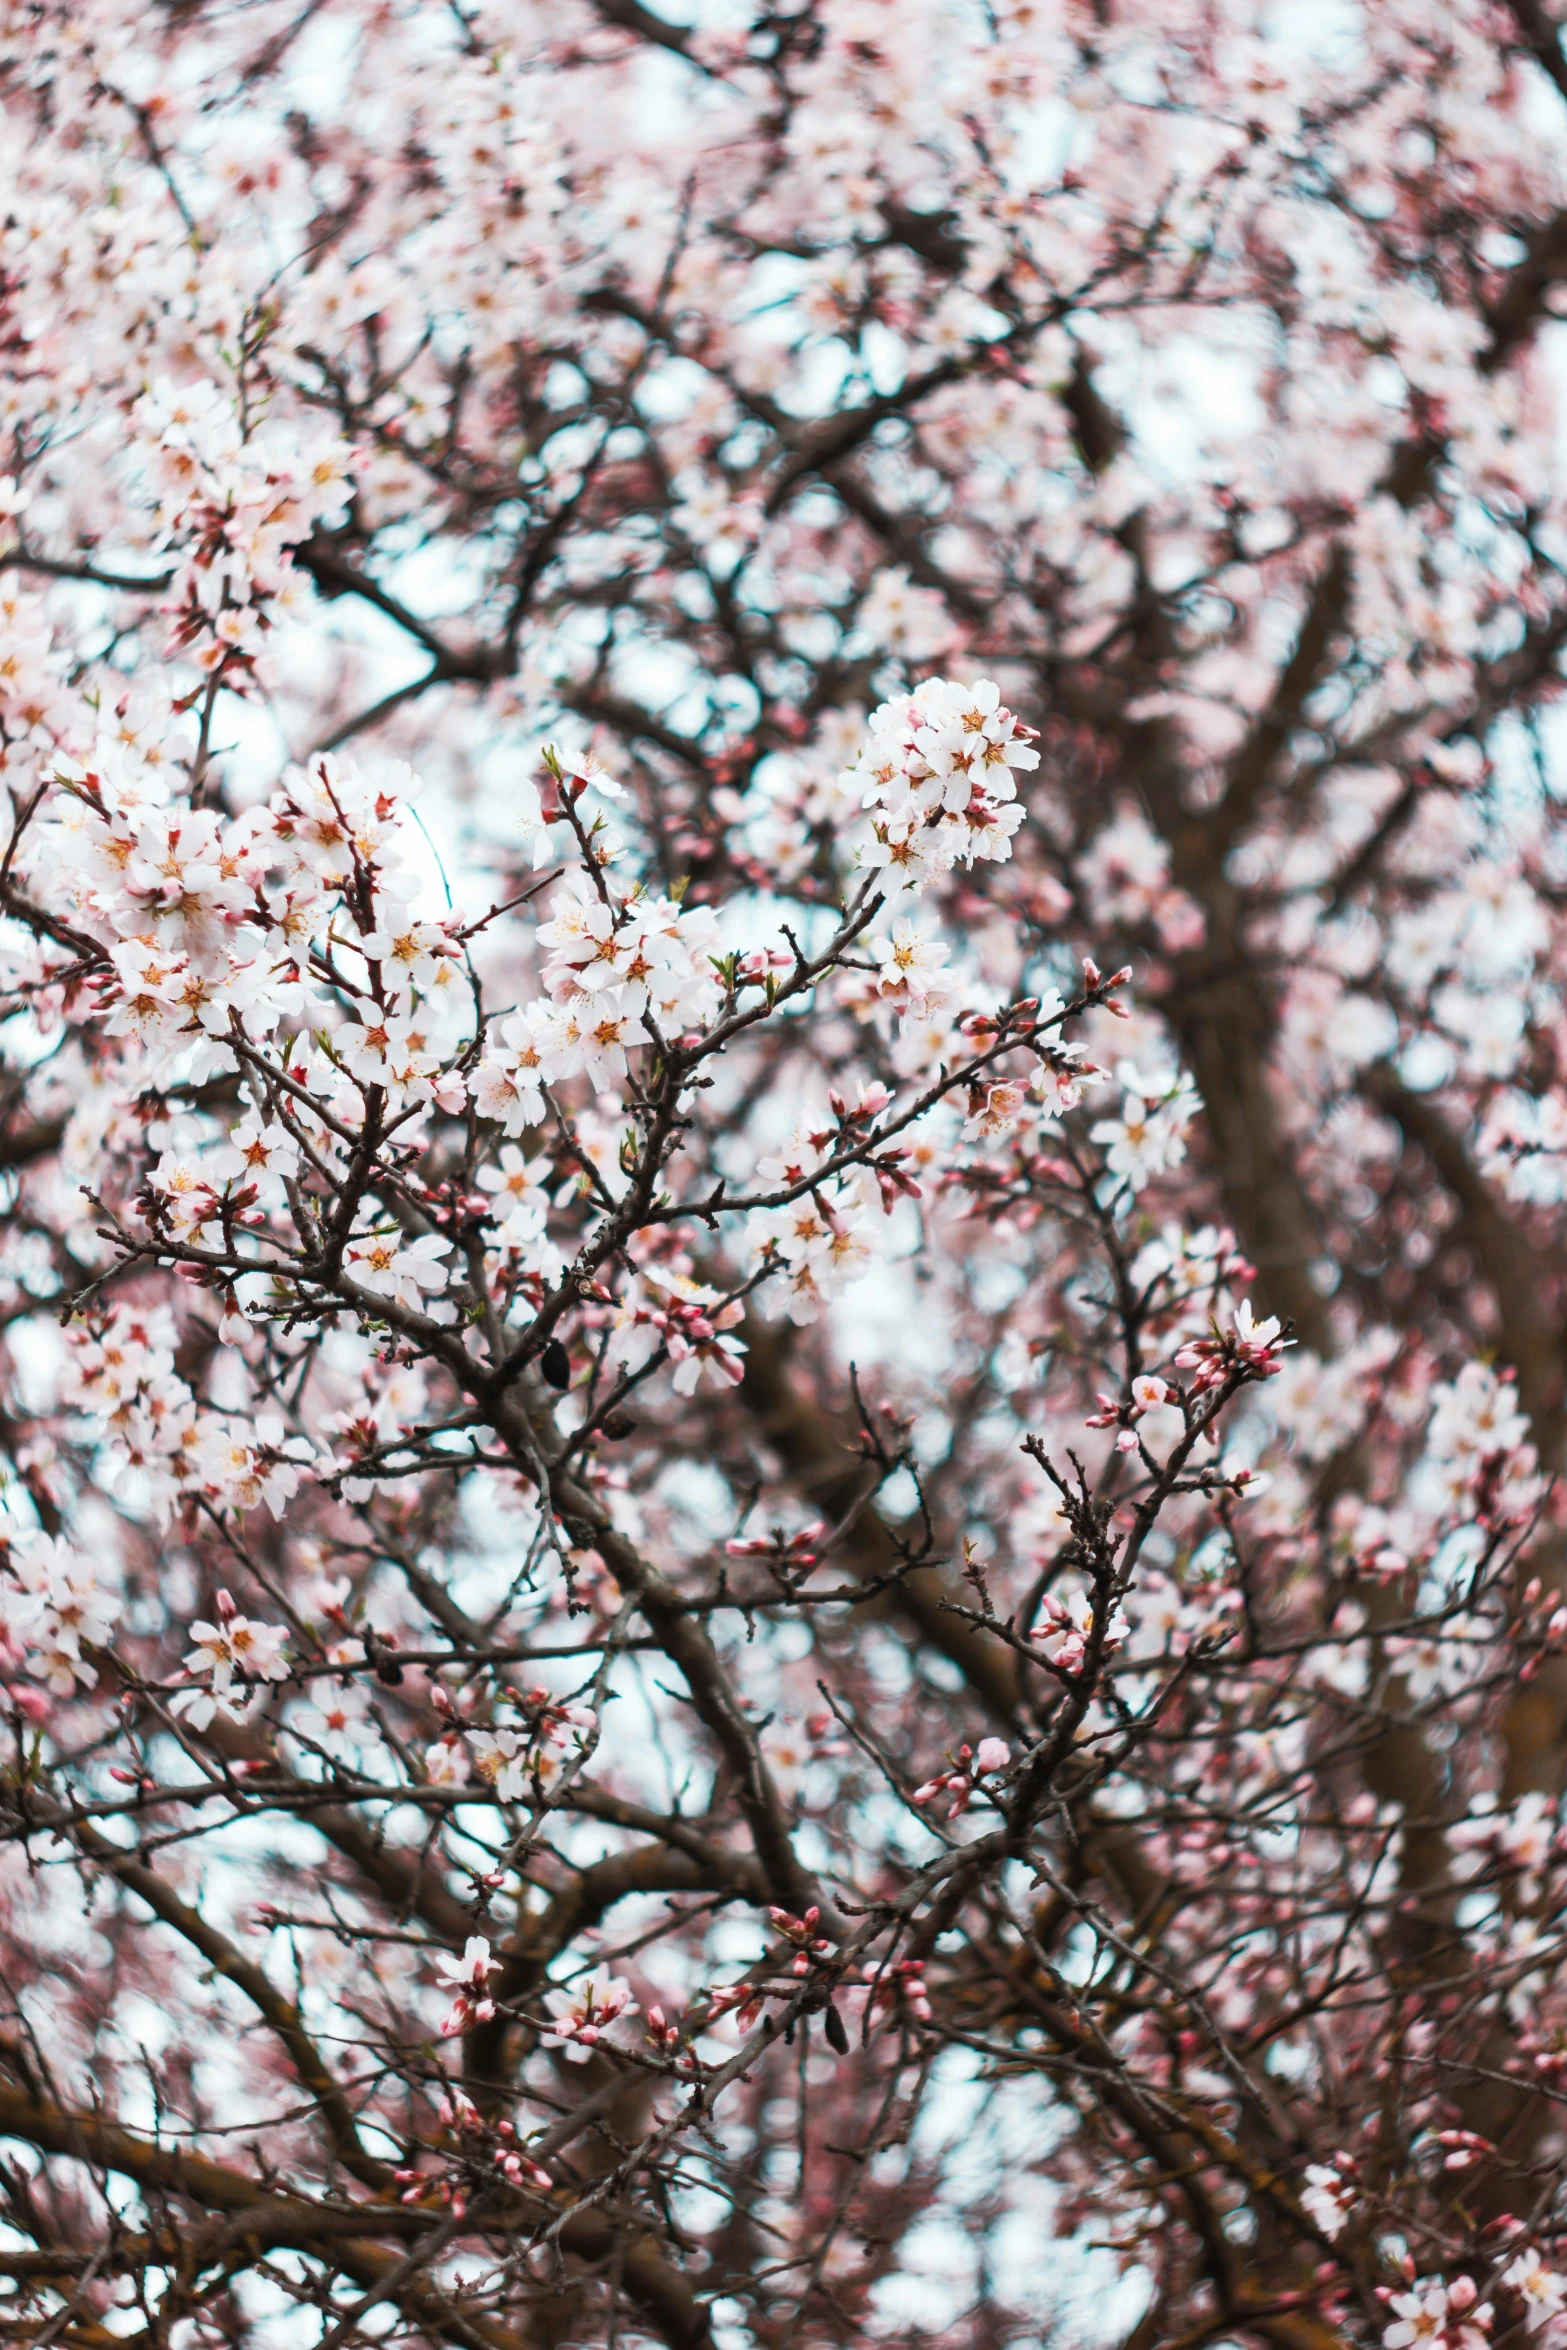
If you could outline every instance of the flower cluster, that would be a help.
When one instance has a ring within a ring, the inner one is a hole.
[[[867,1268],[870,1247],[864,1227],[868,1204],[858,1176],[816,1184],[785,1206],[756,1211],[752,1234],[762,1255],[780,1265],[789,1318],[800,1325],[815,1321],[834,1292]]]
[[[317,1455],[308,1438],[289,1432],[282,1416],[265,1410],[247,1418],[205,1408],[174,1367],[173,1326],[166,1312],[120,1306],[71,1330],[65,1396],[96,1424],[111,1456],[135,1478],[154,1508],[167,1517],[180,1504],[199,1500],[225,1512],[245,1514],[263,1505],[278,1518]]]
[[[228,1591],[220,1588],[216,1596],[218,1623],[198,1621],[191,1626],[194,1645],[186,1657],[186,1673],[198,1685],[177,1690],[171,1701],[171,1711],[199,1732],[209,1727],[219,1710],[232,1719],[243,1720],[264,1683],[287,1680],[289,1668],[285,1654],[286,1630],[244,1617]]]
[[[670,1266],[648,1263],[640,1267],[637,1282],[623,1291],[611,1322],[611,1354],[630,1373],[641,1371],[657,1354],[675,1365],[671,1383],[677,1394],[693,1395],[706,1372],[716,1385],[737,1384],[743,1374],[744,1343],[732,1334],[743,1319],[743,1307],[717,1290]]]
[[[320,524],[336,520],[346,500],[353,461],[350,450],[325,428],[306,438],[294,430],[263,427],[247,433],[241,412],[210,379],[180,386],[166,378],[155,381],[133,411],[133,424],[153,454],[158,526],[163,543],[181,550],[166,607],[173,618],[171,649],[234,689],[237,674],[254,676],[267,632],[301,592],[288,553]]]
[[[617,2019],[638,2012],[628,1982],[601,1967],[572,1985],[556,1987],[546,1994],[545,2005],[551,2019],[545,2031],[546,2042],[558,2047],[569,2062],[586,2063]]]
[[[543,1120],[546,1086],[580,1076],[597,1089],[615,1087],[627,1077],[628,1055],[666,1038],[677,1041],[700,1033],[716,1014],[723,996],[712,953],[716,932],[710,908],[683,910],[671,900],[612,888],[599,867],[573,874],[556,891],[537,939],[547,953],[543,976],[549,995],[506,1017],[477,1067],[473,1094],[479,1110],[512,1137]]]
[[[553,1698],[540,1687],[516,1699],[525,1717],[521,1727],[506,1723],[469,1733],[472,1768],[477,1779],[490,1785],[503,1803],[521,1800],[548,1787],[559,1771],[564,1758],[594,1732],[598,1719],[590,1706]]]
[[[972,1749],[965,1743],[958,1748],[954,1767],[931,1778],[914,1790],[911,1800],[916,1806],[925,1806],[943,1793],[948,1799],[948,1818],[956,1818],[968,1807],[977,1781],[1006,1769],[1012,1757],[1006,1741],[996,1738],[987,1738],[980,1741],[977,1749]]]
[[[1393,2321],[1381,2336],[1386,2350],[1414,2350],[1414,2345],[1432,2345],[1432,2350],[1484,2350],[1494,2316],[1491,2304],[1480,2302],[1473,2281],[1462,2276],[1449,2285],[1437,2278],[1423,2278],[1406,2292],[1389,2294],[1388,2305]]]
[[[1128,1061],[1118,1064],[1116,1078],[1125,1090],[1120,1113],[1095,1122],[1090,1138],[1104,1149],[1106,1168],[1133,1192],[1140,1192],[1152,1178],[1179,1165],[1186,1156],[1185,1137],[1197,1107],[1195,1088],[1186,1072],[1144,1076]]]
[[[26,1652],[27,1670],[58,1697],[69,1697],[77,1687],[94,1689],[99,1673],[84,1649],[99,1646],[110,1639],[121,1614],[121,1598],[101,1581],[101,1567],[63,1540],[38,1533],[22,1544],[12,1544],[8,1561],[11,1586],[0,1590],[4,1634]]]
[[[860,865],[884,875],[889,885],[920,890],[959,863],[1007,859],[1024,813],[1016,798],[1015,774],[1038,766],[1033,734],[1001,702],[998,686],[982,679],[970,687],[935,678],[873,713],[867,746],[839,778],[839,789],[872,815],[856,849]]]
[[[438,1961],[439,1980],[456,1991],[455,2001],[441,2028],[444,2037],[457,2036],[492,2018],[496,2011],[488,1986],[490,1976],[498,1971],[499,1962],[492,1957],[490,1943],[486,1937],[469,1937],[460,1960],[446,1955]]]

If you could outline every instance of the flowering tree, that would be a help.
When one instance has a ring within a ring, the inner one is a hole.
[[[6,2341],[68,2346],[661,2345],[1426,2345],[1567,2340],[1567,1549],[1556,1485],[1567,1437],[1567,757],[1553,718],[1567,636],[1559,301],[1567,304],[1567,59],[1548,0],[1380,0],[1303,13],[1226,0],[713,0],[679,22],[639,0],[10,0],[0,43],[7,183],[0,247],[0,1180],[0,2276]]]

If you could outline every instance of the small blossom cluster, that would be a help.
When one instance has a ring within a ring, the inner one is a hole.
[[[629,1373],[637,1373],[660,1353],[674,1366],[671,1384],[678,1395],[695,1394],[705,1373],[715,1386],[736,1385],[743,1375],[744,1343],[732,1334],[743,1319],[742,1305],[673,1266],[644,1261],[607,1318],[610,1334],[608,1356]]]
[[[998,686],[984,679],[970,686],[932,678],[908,696],[883,704],[870,718],[868,744],[839,778],[839,788],[871,814],[868,830],[857,843],[857,862],[882,874],[888,885],[918,890],[959,863],[1007,859],[1024,812],[1016,801],[1015,773],[1038,766],[1033,734],[1001,702]]]
[[[920,1959],[900,1959],[886,1966],[867,1962],[862,1973],[869,1987],[869,2006],[872,2017],[880,2015],[885,2026],[891,2027],[906,2022],[918,2026],[930,2025],[932,2018],[929,1992],[925,1979],[925,1962]]]
[[[244,1720],[265,1683],[287,1680],[290,1667],[284,1653],[287,1631],[244,1617],[226,1589],[216,1593],[217,1624],[197,1620],[192,1627],[193,1646],[185,1660],[186,1674],[195,1685],[179,1689],[171,1699],[171,1711],[199,1732],[209,1727],[218,1711],[235,1720]]]
[[[488,1938],[477,1936],[468,1938],[461,1959],[443,1955],[437,1962],[439,1980],[455,1992],[454,2003],[441,2027],[443,2037],[455,2037],[492,2018],[497,2010],[489,1989],[489,1977],[499,1971],[499,1962],[493,1958]]]
[[[267,635],[278,617],[302,601],[303,586],[288,553],[320,524],[337,520],[347,499],[354,463],[351,450],[324,427],[303,435],[297,426],[248,430],[234,402],[207,378],[179,385],[160,377],[136,405],[131,421],[153,471],[160,541],[176,553],[177,565],[164,605],[172,620],[170,650],[231,689],[256,673]]]
[[[776,1905],[769,1908],[768,1915],[775,1932],[795,1954],[790,1963],[790,1971],[796,1975],[810,1974],[814,1962],[830,1953],[832,1944],[819,1932],[820,1910],[812,1905],[801,1915],[795,1915]]]
[[[228,819],[170,796],[168,781],[107,737],[89,758],[55,763],[61,806],[30,849],[33,870],[55,890],[67,879],[72,921],[103,944],[108,964],[99,981],[105,1029],[141,1054],[144,1080],[233,1068],[235,1029],[256,1050],[305,1010],[307,978],[321,975],[328,955],[339,992],[354,1006],[331,1070],[364,1085],[388,1086],[397,1105],[434,1098],[437,1077],[464,1025],[464,985],[448,932],[414,917],[397,790],[378,787],[326,754],[288,772],[269,804]],[[461,1107],[460,1084],[444,1107]]]
[[[123,1608],[119,1595],[103,1583],[100,1566],[62,1538],[36,1534],[10,1544],[7,1565],[10,1583],[0,1587],[0,1626],[9,1645],[25,1650],[27,1670],[57,1697],[69,1697],[77,1687],[94,1689],[99,1675],[86,1650],[110,1641]]]
[[[1538,1507],[1545,1488],[1527,1417],[1520,1411],[1516,1378],[1490,1364],[1475,1360],[1462,1365],[1452,1381],[1437,1384],[1431,1391],[1432,1414],[1427,1429],[1425,1457],[1411,1481],[1411,1499],[1436,1518],[1460,1514],[1492,1525],[1526,1524]]]
[[[1098,1621],[1102,1620],[1099,1636],[1101,1652],[1106,1658],[1115,1655],[1129,1637],[1130,1625],[1120,1605],[1096,1600],[1086,1587],[1078,1585],[1059,1592],[1048,1592],[1040,1603],[1040,1620],[1033,1637],[1033,1646],[1062,1676],[1076,1676],[1083,1671]]]
[[[1283,1351],[1295,1342],[1285,1336],[1279,1317],[1256,1318],[1248,1298],[1236,1303],[1229,1325],[1223,1329],[1215,1322],[1208,1337],[1189,1341],[1175,1356],[1176,1367],[1191,1373],[1191,1392],[1196,1395],[1208,1392],[1240,1369],[1255,1377],[1273,1376],[1281,1366]]]
[[[758,1210],[751,1220],[751,1235],[760,1254],[780,1266],[788,1316],[796,1324],[814,1323],[835,1291],[867,1269],[871,1257],[865,1228],[868,1210],[862,1179],[853,1176],[816,1183],[800,1197],[778,1208]]]
[[[1129,1399],[1124,1400],[1099,1390],[1095,1396],[1100,1410],[1084,1419],[1087,1427],[1117,1427],[1116,1449],[1125,1453],[1137,1450],[1139,1441],[1135,1423],[1146,1414],[1170,1404],[1176,1399],[1176,1391],[1163,1379],[1151,1374],[1140,1374],[1131,1379]]]
[[[1412,2282],[1404,2293],[1381,2288],[1393,2321],[1383,2331],[1384,2350],[1445,2350],[1485,2350],[1495,2314],[1491,2303],[1481,2301],[1473,2280],[1463,2275],[1449,2284],[1432,2276]]]
[[[315,1459],[314,1448],[305,1438],[288,1435],[282,1415],[266,1411],[243,1418],[203,1406],[175,1370],[171,1316],[119,1303],[105,1315],[71,1329],[63,1398],[97,1422],[108,1450],[123,1471],[132,1473],[157,1512],[166,1519],[183,1499],[200,1499],[218,1510],[242,1515],[263,1505],[277,1518],[299,1487],[302,1470]]]
[[[548,952],[543,975],[548,994],[502,1020],[474,1075],[474,1100],[480,1112],[513,1138],[544,1120],[545,1087],[580,1075],[597,1090],[612,1089],[626,1079],[629,1053],[653,1046],[659,1036],[677,1041],[697,1035],[712,1021],[723,999],[714,957],[717,921],[710,907],[683,909],[671,899],[613,887],[597,863],[591,873],[573,871],[556,890],[537,941]]]
[[[1358,2167],[1351,2156],[1338,2152],[1330,2164],[1314,2164],[1307,2167],[1301,2198],[1302,2207],[1321,2232],[1331,2240],[1336,2239],[1352,2217],[1359,2196]]]
[[[1185,1161],[1186,1135],[1199,1104],[1194,1084],[1185,1071],[1144,1076],[1131,1061],[1118,1064],[1116,1076],[1124,1091],[1120,1113],[1096,1121],[1089,1138],[1104,1150],[1106,1168],[1133,1193],[1141,1192],[1153,1177],[1167,1172]]]
[[[515,1802],[544,1791],[559,1774],[564,1759],[592,1735],[598,1723],[594,1711],[584,1704],[556,1699],[544,1688],[535,1688],[517,1700],[525,1716],[522,1727],[506,1724],[467,1733],[474,1777],[491,1786],[501,1802]]]
[[[1005,1770],[1011,1761],[1010,1749],[1004,1740],[992,1737],[981,1740],[977,1749],[972,1749],[965,1743],[959,1746],[953,1768],[936,1775],[914,1790],[911,1800],[916,1806],[927,1806],[942,1794],[948,1798],[947,1817],[956,1818],[968,1807],[978,1780]]]
[[[558,1986],[546,1993],[545,2006],[551,2020],[542,2036],[546,2045],[556,2047],[569,2062],[586,2063],[613,2024],[622,2017],[639,2012],[628,1981],[599,1967],[571,1986]]]

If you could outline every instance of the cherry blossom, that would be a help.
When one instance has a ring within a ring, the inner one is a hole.
[[[574,2063],[586,2062],[610,2027],[622,2016],[638,2012],[627,1981],[600,1968],[576,1984],[551,1990],[544,2001],[552,2020],[547,2034],[558,2043],[564,2055]]]
[[[17,2340],[553,2342],[946,2350],[1040,2340],[1457,2350],[1563,2332],[1567,1669],[1567,905],[1562,317],[1567,311],[1567,74],[1558,9],[1521,0],[1282,11],[1239,0],[723,0],[462,0],[462,6],[42,0],[6,21],[0,346],[0,2296]]]
[[[453,2007],[442,2026],[443,2036],[450,2037],[488,2020],[496,2010],[487,1988],[489,1978],[498,1968],[486,1937],[468,1937],[461,1958],[443,1957],[438,1963],[439,1980],[458,1991]]]

